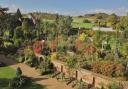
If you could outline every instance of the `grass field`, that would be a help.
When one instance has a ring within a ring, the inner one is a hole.
[[[85,28],[90,29],[94,27],[94,24],[90,23],[81,23],[73,22],[72,25],[73,28]]]
[[[10,79],[13,79],[11,78],[15,77],[15,70],[11,69],[13,68],[7,67],[0,67],[0,89],[10,89],[8,87]],[[38,84],[34,83],[32,83],[32,84],[21,89],[46,89],[46,88]]]
[[[85,18],[83,18],[73,17],[72,27],[75,28],[85,28],[90,29],[94,27],[94,24],[92,23],[83,23],[83,22]],[[54,23],[54,20],[43,19],[43,21],[50,23]]]
[[[83,23],[83,21],[87,18],[81,17],[73,17],[72,27],[75,28],[85,28],[90,29],[94,27],[94,24],[92,23]]]

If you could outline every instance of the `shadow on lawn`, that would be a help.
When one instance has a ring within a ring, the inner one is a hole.
[[[47,89],[46,86],[44,86],[37,84],[34,82],[32,82],[32,83],[26,86],[24,86],[20,89]],[[11,79],[4,78],[0,78],[0,89],[9,89],[8,85],[9,87],[9,83]]]
[[[10,79],[4,78],[0,78],[0,89],[8,89],[8,87]]]

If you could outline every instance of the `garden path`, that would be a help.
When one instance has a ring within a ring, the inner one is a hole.
[[[35,82],[42,85],[47,87],[47,89],[74,89],[70,87],[72,86],[67,86],[64,82],[60,81],[57,80],[53,78],[49,78],[46,76],[42,76],[37,72],[38,71],[33,68],[31,68],[25,64],[21,63],[17,63],[12,60],[8,58],[3,55],[0,55],[0,61],[4,62],[12,68],[15,69],[18,67],[20,67],[22,69],[23,75],[25,75],[32,78]]]

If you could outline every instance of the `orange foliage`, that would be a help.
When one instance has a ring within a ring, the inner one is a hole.
[[[90,55],[96,52],[96,47],[93,45],[89,45],[88,47],[84,49],[84,53],[87,55]]]
[[[49,45],[49,47],[53,53],[54,50],[56,50],[57,44],[57,42],[55,41],[51,41]]]

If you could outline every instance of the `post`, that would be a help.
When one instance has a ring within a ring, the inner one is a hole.
[[[63,72],[63,65],[61,65],[61,72]]]
[[[77,81],[78,78],[78,72],[77,70],[75,74],[76,74],[75,77]]]
[[[92,84],[94,88],[95,86],[95,77],[93,77],[93,79]]]

